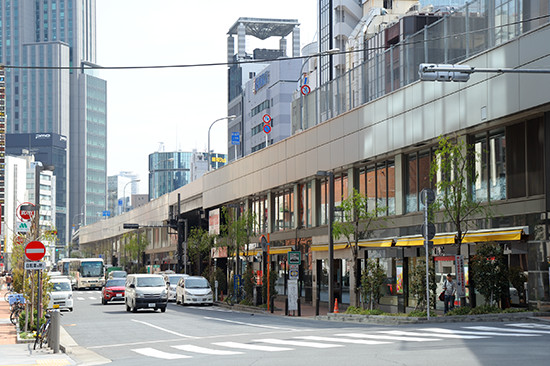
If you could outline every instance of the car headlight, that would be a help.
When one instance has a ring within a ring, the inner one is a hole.
[[[189,296],[193,296],[193,294],[187,291],[184,291],[185,295]]]
[[[165,290],[163,290],[160,295],[162,298],[167,297],[167,291]]]
[[[72,299],[73,295],[71,294],[69,294],[68,297],[68,299]]]
[[[136,297],[139,298],[143,298],[144,296],[144,294],[142,293],[136,293]]]

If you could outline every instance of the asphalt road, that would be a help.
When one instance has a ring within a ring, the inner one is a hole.
[[[442,365],[550,365],[550,324],[532,323],[472,323],[387,326],[328,322],[301,318],[241,313],[216,307],[184,307],[170,302],[165,313],[143,310],[135,313],[126,312],[123,302],[101,305],[99,291],[75,292],[75,312],[65,312],[62,321],[63,327],[79,345],[112,361],[113,365],[233,365]]]

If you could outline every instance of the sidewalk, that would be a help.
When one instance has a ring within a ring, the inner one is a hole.
[[[33,343],[17,343],[17,338],[16,327],[9,321],[10,314],[9,303],[3,300],[6,292],[5,285],[0,290],[0,365],[47,365],[54,366],[77,365],[68,355],[61,353],[54,354],[52,350],[48,348],[33,350]]]

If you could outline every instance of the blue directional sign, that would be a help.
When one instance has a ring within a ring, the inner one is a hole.
[[[118,201],[118,206],[122,206],[123,205],[123,201],[124,200],[120,199]]]
[[[240,143],[240,133],[238,132],[232,132],[231,139],[232,146],[233,145],[239,145]]]
[[[103,216],[111,217],[110,216],[110,210],[107,210],[103,211]]]

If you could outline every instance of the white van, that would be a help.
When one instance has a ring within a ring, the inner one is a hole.
[[[165,313],[168,299],[168,292],[167,285],[162,275],[152,274],[132,274],[127,276],[125,290],[125,297],[126,311],[137,312],[138,309],[151,309],[155,310],[159,309]]]
[[[59,305],[59,309],[73,311],[73,295],[71,283],[70,279],[61,276],[59,277],[54,277],[49,280],[53,287],[49,294],[49,301],[48,308],[53,308],[54,305]]]

